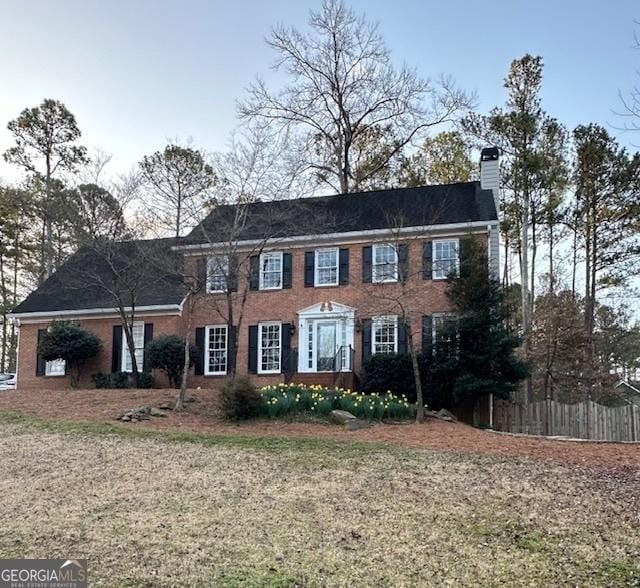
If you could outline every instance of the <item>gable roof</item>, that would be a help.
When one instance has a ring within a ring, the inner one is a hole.
[[[21,315],[27,313],[53,313],[69,311],[112,309],[116,306],[113,295],[107,289],[112,284],[110,268],[106,258],[93,249],[84,246],[74,254],[52,275],[13,310],[12,315]],[[152,239],[154,240],[128,241],[111,244],[109,259],[122,271],[138,271],[139,286],[136,290],[135,306],[139,308],[143,307],[180,305],[186,293],[186,289],[178,277],[167,272],[155,271],[140,271],[140,261],[151,249],[160,256],[168,256],[173,255],[171,248],[179,241],[175,239]],[[132,304],[125,287],[119,291],[128,307]]]
[[[290,200],[251,203],[244,206],[246,219],[241,229],[234,237],[240,241],[279,237],[351,232],[435,225],[464,224],[474,222],[494,222],[498,219],[492,190],[482,190],[479,182],[460,183],[409,188],[400,188]],[[180,245],[193,245],[226,241],[228,237],[220,227],[234,227],[234,218],[239,208],[234,205],[222,205],[211,212],[183,241]]]

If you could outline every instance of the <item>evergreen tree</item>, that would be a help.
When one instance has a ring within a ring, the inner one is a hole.
[[[440,359],[438,372],[451,374],[454,378],[453,391],[457,401],[467,399],[476,400],[489,394],[506,399],[528,375],[528,365],[515,354],[521,341],[506,328],[507,308],[504,292],[498,281],[490,276],[485,250],[481,245],[471,240],[469,247],[468,266],[460,270],[460,276],[451,279],[448,296],[457,315],[457,347],[446,353],[447,357]],[[456,340],[453,335],[444,340]]]

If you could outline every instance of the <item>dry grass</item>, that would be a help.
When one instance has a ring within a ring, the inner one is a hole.
[[[103,433],[98,425],[69,427],[5,418],[0,423],[0,557],[88,557],[91,585],[96,586],[572,586],[637,586],[640,551],[639,489],[630,483],[589,471],[541,462],[339,442],[194,436],[177,438],[161,433]]]

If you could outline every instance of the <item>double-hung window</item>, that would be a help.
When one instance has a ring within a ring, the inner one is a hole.
[[[229,269],[228,259],[224,257],[221,256],[217,257],[208,258],[207,265],[207,293],[216,293],[225,292],[227,288],[227,277]]]
[[[143,371],[144,355],[144,321],[137,321],[133,323],[132,330],[132,335],[135,348],[135,355],[138,373],[139,372]],[[125,372],[132,372],[132,363],[125,331],[123,328],[122,355],[122,370]]]
[[[283,261],[283,256],[282,252],[270,252],[261,254],[260,259],[260,274],[259,278],[261,290],[276,289],[281,289],[283,283],[282,279]]]
[[[262,323],[258,325],[258,373],[266,374],[267,373],[279,373],[281,370],[281,350],[282,346],[281,333],[281,323]]]
[[[459,270],[459,243],[458,239],[444,239],[433,241],[433,279],[444,279],[453,274],[458,274]]]
[[[398,347],[398,321],[396,316],[386,316],[382,317],[375,317],[372,321],[372,334],[371,338],[372,346],[372,354],[388,354],[397,353]]]
[[[372,248],[372,282],[394,282],[398,280],[398,256],[395,246],[391,244],[374,244]]]
[[[432,318],[432,342],[434,351],[438,356],[449,357],[457,355],[458,351],[458,342],[459,336],[457,315],[450,313],[443,313],[439,314],[434,314]]]
[[[315,255],[315,286],[323,286],[338,285],[338,248],[324,249],[316,250]]]
[[[205,365],[206,375],[223,375],[227,373],[228,350],[228,329],[227,325],[221,325],[219,326],[209,326],[206,330],[206,338],[205,347],[207,351],[207,355]]]
[[[65,360],[61,359],[56,359],[45,362],[45,376],[64,376],[66,373],[66,364]]]

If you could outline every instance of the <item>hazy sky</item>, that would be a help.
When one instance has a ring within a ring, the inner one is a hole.
[[[235,124],[235,103],[256,73],[269,79],[272,57],[263,40],[274,23],[304,25],[310,8],[319,6],[319,1],[195,1],[0,0],[0,152],[12,143],[5,124],[25,107],[38,105],[44,97],[60,99],[75,114],[86,146],[98,146],[114,155],[111,172],[126,170],[144,155],[164,146],[168,138],[190,139],[206,149],[223,149]],[[414,65],[425,76],[450,73],[463,88],[478,92],[481,112],[505,101],[502,81],[511,60],[527,52],[542,55],[545,62],[543,97],[545,109],[569,126],[592,121],[621,124],[611,112],[619,106],[618,91],[631,87],[640,65],[640,51],[633,49],[634,19],[640,19],[639,0],[523,0],[465,1],[351,0],[351,6],[380,22],[381,30],[396,59]],[[0,161],[0,177],[15,179],[16,171]],[[623,142],[640,144],[640,138],[619,134]]]

